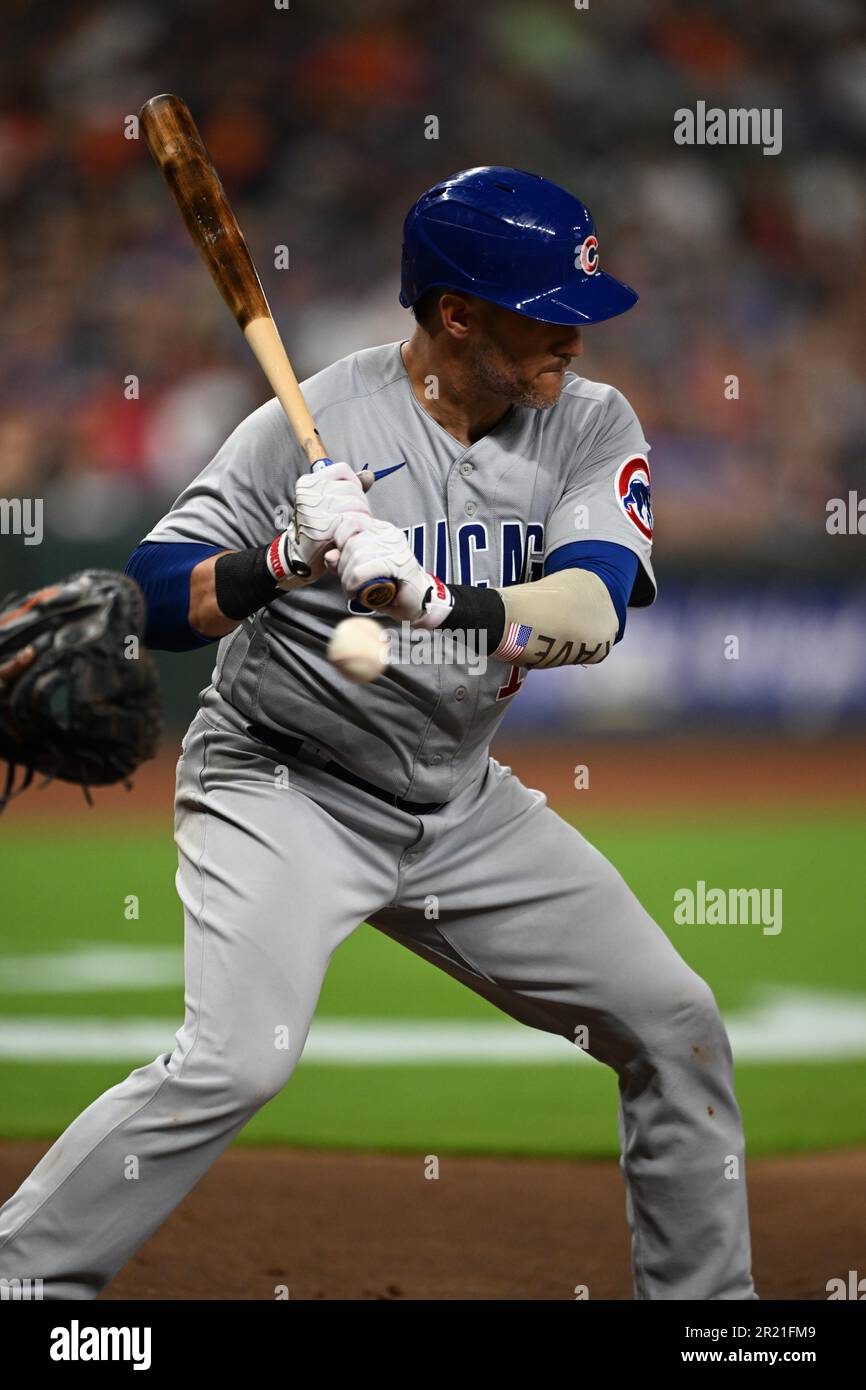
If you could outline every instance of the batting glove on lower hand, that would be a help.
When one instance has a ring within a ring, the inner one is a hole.
[[[346,462],[336,462],[326,468],[300,477],[296,484],[292,519],[288,528],[272,542],[268,552],[267,562],[269,571],[281,589],[289,590],[315,583],[325,572],[324,555],[333,544],[338,523],[351,516],[370,518],[370,508],[365,494],[373,482],[372,473],[356,474]]]
[[[415,627],[431,629],[440,626],[453,607],[453,598],[446,586],[435,576],[425,571],[418,562],[403,532],[390,523],[371,516],[345,516],[337,526],[334,535],[334,547],[325,556],[327,567],[338,574],[345,592],[351,599],[368,581],[379,578],[391,578],[398,582],[397,596],[390,606],[378,608],[377,612],[398,621],[408,621]]]

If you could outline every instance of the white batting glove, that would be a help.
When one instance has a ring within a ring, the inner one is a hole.
[[[293,516],[289,528],[272,542],[267,557],[268,567],[279,588],[290,590],[316,582],[325,573],[324,554],[333,543],[337,525],[348,516],[370,517],[370,511],[365,493],[373,483],[372,473],[357,475],[346,462],[336,462],[325,469],[299,477],[295,489]]]
[[[394,604],[375,611],[398,621],[409,621],[412,626],[431,629],[440,626],[453,607],[453,598],[445,584],[420,566],[403,532],[391,524],[373,517],[345,516],[337,526],[334,535],[334,547],[325,556],[327,567],[337,573],[348,597],[354,597],[363,585],[375,578],[391,578],[399,582]]]

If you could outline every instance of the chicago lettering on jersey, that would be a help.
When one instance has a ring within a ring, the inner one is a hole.
[[[504,587],[540,579],[543,574],[544,550],[544,524],[513,520],[500,523],[499,550],[499,573],[495,574],[495,544],[487,523],[476,521],[462,523],[454,529],[452,553],[449,558],[447,519],[442,518],[433,523],[423,523],[402,528],[420,566],[448,583],[471,585],[477,587]],[[353,599],[347,603],[352,613],[367,614],[371,611]]]

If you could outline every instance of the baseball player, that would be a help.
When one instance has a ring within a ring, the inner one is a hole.
[[[177,773],[177,884],[185,915],[186,1015],[174,1048],[108,1091],[75,1121],[0,1212],[0,1275],[41,1277],[46,1298],[93,1298],[193,1187],[254,1113],[286,1084],[302,1052],[331,954],[364,919],[518,1019],[581,1046],[618,1073],[620,1138],[638,1299],[755,1299],[752,1282],[742,1126],[733,1086],[731,1049],[713,997],[601,854],[488,752],[493,734],[530,670],[605,660],[625,630],[627,608],[653,602],[649,449],[635,414],[617,389],[573,375],[568,364],[582,351],[581,329],[631,309],[638,295],[602,270],[596,228],[586,207],[562,188],[524,171],[488,166],[464,171],[424,192],[405,220],[401,303],[415,311],[412,338],[351,354],[307,380],[303,391],[335,457],[347,460],[312,476],[275,399],[245,419],[136,551],[128,567],[149,597],[149,645],[178,650],[220,640],[213,677],[183,742]],[[489,659],[475,664],[399,662],[361,692],[327,661],[328,640],[365,582],[386,576],[398,580],[397,599],[380,614],[383,623],[467,633]],[[127,1181],[128,1155],[138,1156],[140,1180]]]

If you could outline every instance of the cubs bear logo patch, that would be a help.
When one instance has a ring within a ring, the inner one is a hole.
[[[653,535],[653,517],[651,501],[651,478],[649,465],[645,456],[636,456],[624,461],[617,471],[615,479],[615,492],[620,504],[631,521],[644,537],[651,542]]]

